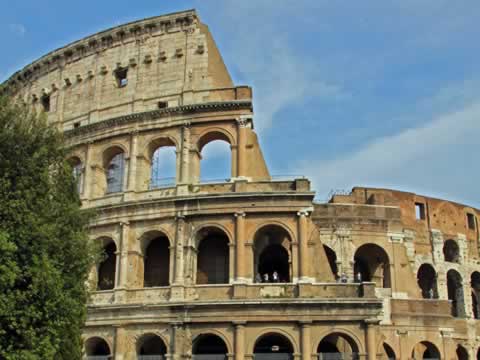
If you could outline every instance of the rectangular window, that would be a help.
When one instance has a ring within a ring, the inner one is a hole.
[[[424,220],[425,218],[425,205],[422,203],[415,203],[415,209],[416,219],[419,220]]]
[[[41,101],[43,109],[45,112],[49,112],[50,110],[50,97],[49,95],[45,95],[41,97]]]
[[[471,213],[467,213],[467,225],[468,229],[473,230],[475,230],[476,226],[476,219],[475,215]]]
[[[124,67],[126,68],[119,68],[116,70],[115,71],[115,76],[117,81],[117,85],[119,88],[124,87],[128,84],[128,80],[127,76],[128,72],[128,68]]]

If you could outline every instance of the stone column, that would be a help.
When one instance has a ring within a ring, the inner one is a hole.
[[[235,360],[244,360],[245,352],[245,326],[246,322],[240,321],[236,321],[238,322],[234,322],[235,332],[235,340],[234,338],[235,344]]]
[[[119,248],[117,251],[118,255],[117,258],[117,270],[116,274],[117,280],[117,286],[121,288],[125,288],[127,284],[128,264],[128,249],[129,227],[129,222],[120,222],[120,241]]]
[[[408,348],[408,331],[406,330],[400,329],[402,330],[397,330],[397,334],[399,337],[399,354],[398,358],[401,359],[410,359],[411,357],[411,353],[412,349]]]
[[[173,250],[175,255],[174,258],[174,273],[173,284],[171,288],[171,298],[176,300],[183,299],[184,295],[184,251],[185,216],[178,214],[176,218],[176,235],[174,248]]]
[[[247,119],[240,117],[237,121],[238,125],[237,154],[237,177],[241,178],[245,176],[246,172],[246,128],[248,123]]]
[[[235,212],[236,224],[236,240],[235,238],[236,250],[235,262],[236,266],[235,273],[235,278],[236,282],[246,282],[245,261],[245,212]]]
[[[138,131],[136,130],[131,133],[130,147],[129,158],[129,162],[128,171],[129,169],[128,178],[128,182],[127,191],[132,191],[132,192],[136,190],[137,165],[138,139]]]
[[[370,360],[375,360],[377,359],[376,352],[377,352],[376,345],[376,328],[378,323],[378,319],[368,319],[364,322],[366,322],[367,330],[366,339],[367,337],[367,342],[366,346],[367,350],[367,359]]]
[[[89,200],[92,198],[92,192],[91,188],[93,180],[93,175],[92,177],[93,171],[92,165],[93,142],[91,141],[87,143],[84,168],[85,169],[84,173],[84,177],[83,196],[84,199]]]
[[[297,213],[298,217],[298,231],[299,253],[299,275],[300,281],[310,282],[310,262],[308,250],[308,226],[307,221],[308,211],[301,210]]]
[[[188,193],[188,183],[192,182],[190,178],[189,179],[190,174],[189,170],[191,161],[190,152],[190,124],[188,121],[182,128],[182,136],[180,154],[180,165],[178,170],[179,174],[177,177],[178,184],[177,185],[179,195]]]
[[[127,345],[126,333],[125,329],[117,325],[114,325],[115,329],[115,340],[114,355],[114,359],[117,360],[122,360],[127,358],[123,355],[126,353],[127,348],[126,343]]]
[[[304,360],[311,360],[312,356],[311,351],[311,322],[306,321],[300,323],[301,329],[301,359]]]

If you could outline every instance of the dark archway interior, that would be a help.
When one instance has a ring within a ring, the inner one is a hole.
[[[460,345],[458,345],[456,351],[456,353],[458,360],[468,360],[469,358],[467,350],[462,346]]]
[[[384,249],[375,244],[365,244],[358,248],[354,257],[355,266],[354,264],[355,280],[359,276],[356,274],[360,273],[362,281],[370,281],[375,282],[377,287],[389,288],[391,287],[390,268],[390,264],[388,256]]]
[[[459,259],[460,257],[458,244],[453,240],[446,240],[444,244],[443,250],[445,262],[446,261],[448,262],[459,263]]]
[[[428,348],[424,351],[423,355],[423,359],[440,359],[440,356],[437,350],[435,349]]]
[[[385,355],[386,355],[387,359],[391,360],[395,360],[396,358],[396,356],[393,350],[388,344],[384,343],[383,342],[383,347]]]
[[[279,282],[290,282],[289,273],[289,267],[288,252],[281,245],[275,244],[271,244],[266,247],[259,256],[258,273],[261,275],[268,274],[270,283],[272,281],[274,272],[278,272]]]
[[[87,340],[87,341],[85,345],[86,351],[86,355],[89,356],[106,356],[110,355],[110,349],[106,341],[100,338],[94,338]]]
[[[165,286],[169,286],[169,273],[170,263],[169,242],[167,237],[162,236],[154,239],[149,243],[145,251],[144,266],[144,287]]]
[[[436,273],[434,269],[431,265],[427,264],[422,264],[419,269],[417,275],[417,281],[422,293],[422,297],[426,299],[434,298],[438,298],[437,283],[437,277]]]
[[[335,251],[330,248],[329,247],[324,245],[324,249],[332,272],[334,274],[335,278],[338,278],[338,269],[336,261],[337,261],[337,257]]]
[[[167,351],[166,347],[164,343],[161,338],[155,335],[149,335],[147,336],[146,336],[141,345],[139,351],[139,355],[165,355]]]
[[[293,347],[290,341],[285,337],[281,335],[277,334],[268,334],[261,337],[256,343],[254,349],[254,353],[257,354],[276,353],[293,354]]]
[[[193,350],[193,354],[199,355],[212,354],[222,354],[226,355],[228,351],[227,347],[224,341],[219,337],[215,335],[201,335],[194,343]]]
[[[452,302],[451,306],[452,316],[457,317],[465,317],[465,310],[463,289],[462,284],[462,280],[460,274],[454,270],[449,270],[447,274],[447,281],[448,299]]]
[[[412,352],[412,358],[415,359],[440,359],[440,354],[436,346],[429,342],[425,341],[422,342],[417,344],[414,348]]]
[[[480,294],[480,273],[475,271],[471,276],[472,301],[472,308],[475,320],[480,318],[480,310],[479,305],[480,305],[478,301]]]
[[[342,354],[343,358],[344,358],[349,354],[347,358],[350,359],[358,359],[358,349],[356,345],[353,341],[342,334],[337,334],[335,333],[325,336],[318,345],[317,352],[321,358],[327,359],[332,356],[327,354]]]
[[[200,242],[197,258],[197,284],[225,284],[229,283],[229,254],[228,237],[224,234],[215,230],[207,230],[205,236]]]
[[[115,243],[111,242],[104,248],[104,259],[100,264],[98,270],[98,290],[106,290],[113,289],[115,284],[116,257],[116,248]]]

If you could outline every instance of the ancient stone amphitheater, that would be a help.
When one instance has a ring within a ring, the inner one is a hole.
[[[254,130],[251,87],[234,85],[210,33],[193,10],[128,23],[88,37],[51,52],[12,76],[7,82],[9,92],[47,114],[50,121],[64,131],[71,146],[71,162],[84,208],[96,208],[98,215],[90,229],[92,240],[103,244],[106,257],[92,271],[93,293],[84,330],[85,357],[89,359],[281,359],[480,359],[480,314],[479,210],[461,204],[393,190],[355,187],[350,194],[334,194],[328,203],[316,203],[307,178],[275,179],[268,171]],[[207,183],[202,172],[202,149],[213,141],[227,142],[231,153],[231,178]],[[163,149],[175,155],[174,178],[166,180],[161,171]]]

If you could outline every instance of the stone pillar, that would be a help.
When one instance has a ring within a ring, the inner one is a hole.
[[[303,210],[297,213],[298,217],[298,231],[299,253],[299,275],[300,281],[305,282],[311,282],[310,275],[310,262],[308,248],[308,226],[307,222],[308,212]]]
[[[179,176],[177,176],[178,186],[178,194],[184,194],[188,193],[188,183],[192,182],[190,178],[190,156],[190,123],[187,122],[182,128],[182,137],[180,153],[180,157]]]
[[[376,319],[368,319],[364,322],[366,322],[367,330],[366,338],[367,338],[366,346],[367,352],[367,359],[370,360],[375,360],[377,359],[376,352],[377,352],[376,345],[376,330],[378,322],[378,320]]]
[[[180,360],[183,356],[183,343],[185,340],[185,334],[182,323],[176,323],[171,323],[171,335],[170,358],[174,360]]]
[[[245,326],[246,322],[238,321],[239,322],[234,322],[235,332],[235,337],[234,341],[235,345],[235,360],[244,360],[245,352]]]
[[[236,250],[235,263],[236,267],[235,272],[235,282],[246,282],[245,261],[245,212],[235,212],[236,224],[236,240],[235,238]]]
[[[246,134],[248,123],[248,118],[240,117],[237,121],[238,126],[237,151],[237,171],[236,178],[246,178],[246,140],[247,134]]]
[[[114,355],[114,359],[117,360],[121,360],[126,359],[125,354],[127,350],[127,344],[126,333],[125,329],[119,326],[115,326],[115,338]]]
[[[184,279],[184,244],[185,222],[185,217],[179,214],[176,218],[176,235],[174,248],[173,250],[175,255],[174,258],[174,273],[173,284],[171,290],[171,299],[183,299]]]
[[[83,190],[83,199],[89,200],[92,198],[92,194],[93,170],[92,165],[93,142],[91,141],[87,143],[84,168],[85,169],[83,183],[84,181]]]
[[[312,356],[311,351],[311,322],[306,321],[300,323],[301,329],[301,360],[311,360]]]
[[[117,256],[117,269],[116,274],[117,282],[116,280],[117,287],[124,288],[127,286],[128,262],[128,249],[129,227],[129,222],[120,222],[120,241],[119,248],[117,251],[118,255]]]
[[[127,191],[135,192],[136,188],[137,167],[138,137],[138,131],[134,130],[131,134],[130,149],[129,157],[128,176],[128,182]]]
[[[400,329],[402,330],[397,330],[397,334],[399,337],[399,354],[398,358],[401,359],[410,359],[411,357],[411,353],[412,349],[408,348],[408,331],[406,330]]]

